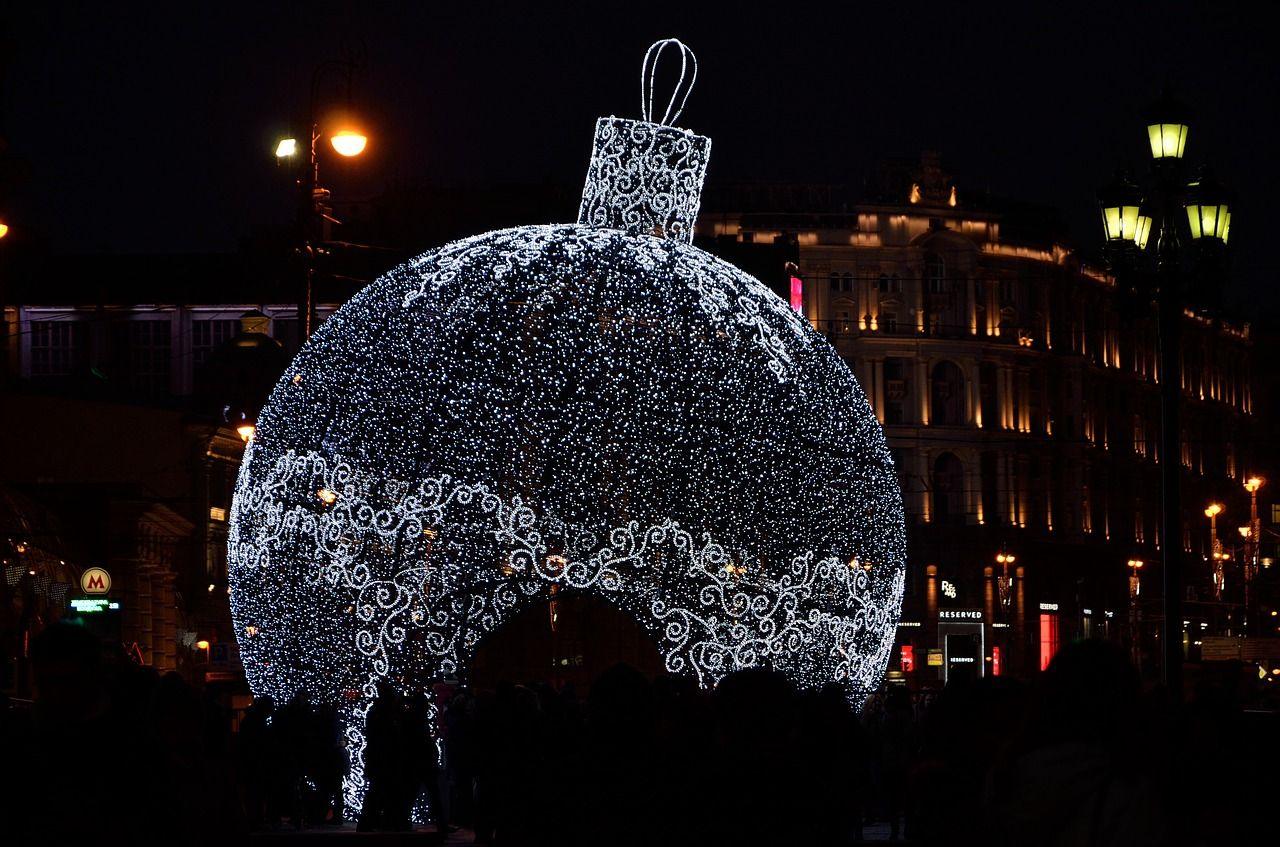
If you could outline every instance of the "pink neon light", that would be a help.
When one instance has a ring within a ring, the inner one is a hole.
[[[790,304],[793,309],[799,313],[803,313],[803,280],[797,276],[791,276],[790,281]]]

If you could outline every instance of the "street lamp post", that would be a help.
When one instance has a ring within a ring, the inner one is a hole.
[[[1221,601],[1225,585],[1225,560],[1227,556],[1216,531],[1216,518],[1223,510],[1222,504],[1210,503],[1204,511],[1205,516],[1210,519],[1210,533],[1213,580],[1215,599]]]
[[[1202,180],[1188,181],[1183,158],[1190,128],[1185,108],[1166,95],[1154,106],[1146,124],[1153,165],[1144,191],[1124,179],[1099,194],[1110,265],[1134,293],[1142,295],[1139,304],[1156,301],[1159,355],[1159,385],[1161,405],[1161,506],[1160,543],[1162,563],[1162,671],[1164,683],[1175,700],[1182,696],[1182,612],[1184,587],[1180,480],[1182,455],[1180,415],[1181,389],[1180,343],[1185,295],[1183,232],[1198,244],[1213,242],[1225,245],[1229,232],[1230,208],[1215,186]],[[1156,236],[1153,258],[1146,248],[1153,229]]]
[[[1145,562],[1138,559],[1128,559],[1129,577],[1129,613],[1130,647],[1135,666],[1140,668],[1141,660],[1141,630],[1138,605],[1141,588],[1141,577],[1140,572]]]
[[[1258,491],[1265,483],[1261,477],[1250,476],[1243,485],[1250,496],[1250,521],[1247,528],[1248,532],[1243,532],[1245,543],[1243,575],[1244,593],[1244,608],[1242,626],[1242,634],[1247,636],[1252,619],[1251,601],[1252,597],[1252,583],[1257,575],[1259,550],[1261,539],[1261,525],[1258,510]]]
[[[325,222],[336,223],[327,204],[330,194],[320,183],[317,143],[324,136],[317,108],[321,83],[328,74],[337,71],[344,75],[348,104],[351,99],[352,78],[358,64],[355,59],[330,60],[318,66],[313,74],[306,125],[308,135],[301,146],[295,138],[283,138],[277,143],[275,154],[279,160],[292,159],[302,150],[307,157],[297,181],[299,191],[298,221],[301,238],[300,252],[303,270],[303,282],[298,305],[299,347],[308,338],[314,327],[316,316],[314,281],[316,256],[324,239]],[[349,158],[361,155],[367,147],[368,136],[352,123],[345,113],[329,134],[330,145],[338,155]]]

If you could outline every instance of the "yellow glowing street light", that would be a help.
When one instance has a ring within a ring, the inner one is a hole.
[[[360,155],[366,149],[368,138],[363,133],[352,129],[344,129],[338,131],[331,136],[330,141],[332,147],[339,154],[345,157],[352,157]]]
[[[1144,565],[1144,561],[1137,559],[1129,559],[1128,562],[1128,567],[1133,570],[1141,569]]]
[[[1248,526],[1241,526],[1237,528],[1242,538],[1249,539],[1252,533],[1252,527]]]
[[[236,431],[245,443],[250,442],[253,438],[257,429],[254,424],[250,422],[243,422],[236,427]]]
[[[1216,519],[1217,515],[1221,514],[1223,510],[1223,505],[1216,503],[1210,503],[1204,511],[1205,516],[1211,519],[1211,521]]]
[[[296,139],[290,137],[281,139],[276,146],[275,153],[276,157],[281,159],[294,156],[298,151],[298,143]]]
[[[1187,138],[1189,131],[1187,107],[1173,98],[1166,92],[1151,108],[1147,122],[1150,148],[1154,159],[1181,159],[1184,155]]]
[[[1098,192],[1098,199],[1102,212],[1105,235],[1108,241],[1139,243],[1140,238],[1144,245],[1150,226],[1149,216],[1145,222],[1146,232],[1141,232],[1140,223],[1145,216],[1141,214],[1142,197],[1136,185],[1122,172],[1107,186]]]
[[[1247,479],[1244,485],[1245,490],[1252,495],[1256,493],[1263,485],[1265,481],[1261,477],[1254,476]]]
[[[8,234],[9,230],[9,226],[1,221],[0,224],[0,239],[4,238]]]
[[[1196,180],[1187,185],[1186,209],[1191,237],[1197,240],[1204,238],[1220,240],[1224,244],[1228,243],[1231,219],[1231,199],[1226,189],[1221,185],[1205,169]]]

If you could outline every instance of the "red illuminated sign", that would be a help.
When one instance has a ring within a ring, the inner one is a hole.
[[[1059,642],[1058,625],[1058,615],[1041,613],[1039,617],[1040,631],[1040,670],[1046,669],[1058,649]]]
[[[906,673],[914,672],[915,668],[914,651],[913,645],[900,645],[900,652],[901,670]]]
[[[793,309],[799,313],[803,313],[803,281],[799,276],[792,275],[790,279],[790,304]]]
[[[998,646],[993,646],[991,660],[993,676],[1000,676],[1002,673],[1002,663],[1001,648]]]

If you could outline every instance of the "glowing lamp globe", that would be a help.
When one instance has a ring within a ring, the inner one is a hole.
[[[1120,173],[1112,183],[1099,192],[1099,203],[1101,207],[1105,238],[1111,242],[1132,242],[1145,244],[1146,235],[1149,231],[1150,219],[1141,213],[1141,198],[1138,188],[1124,175]]]
[[[1189,228],[1192,239],[1216,239],[1225,245],[1228,241],[1231,221],[1230,199],[1226,190],[1206,170],[1194,181],[1188,185],[1186,210]]]
[[[352,157],[360,155],[365,149],[367,145],[367,136],[354,130],[342,130],[333,134],[330,139],[331,146],[339,154],[345,157]]]
[[[1172,97],[1166,89],[1157,102],[1151,106],[1146,123],[1150,148],[1153,159],[1160,160],[1178,160],[1183,157],[1189,130],[1189,110],[1182,102]]]
[[[253,691],[284,701],[298,693],[341,707],[353,761],[348,798],[359,803],[363,718],[381,682],[428,694],[436,680],[467,677],[477,646],[521,610],[571,592],[598,596],[636,619],[658,648],[667,669],[709,687],[736,669],[772,666],[804,688],[839,683],[857,703],[880,685],[893,645],[903,589],[905,558],[903,512],[896,474],[880,425],[848,366],[802,316],[758,280],[691,244],[711,141],[649,118],[600,118],[577,224],[523,226],[472,237],[423,254],[367,286],[324,323],[299,352],[258,417],[240,472],[231,516],[229,562],[232,605],[245,671]]]

